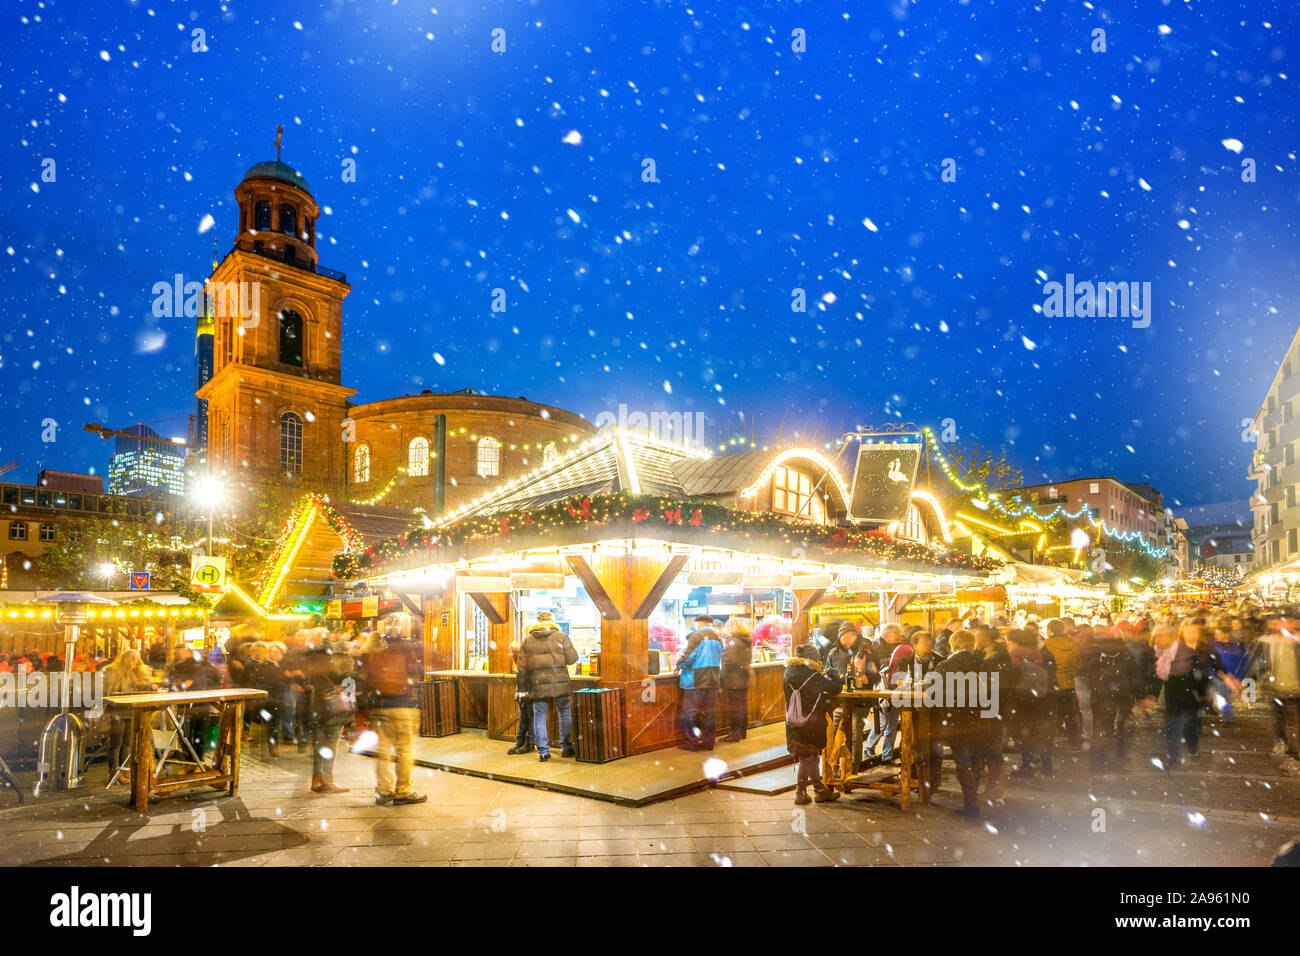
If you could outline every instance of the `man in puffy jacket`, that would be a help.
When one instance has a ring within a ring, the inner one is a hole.
[[[1095,637],[1076,660],[1076,680],[1086,685],[1092,717],[1092,735],[1087,746],[1090,751],[1090,773],[1095,776],[1105,773],[1110,762],[1116,771],[1122,770],[1128,754],[1128,725],[1130,712],[1136,699],[1144,693],[1146,682],[1129,649],[1122,639],[1108,635]]]
[[[1056,667],[1055,710],[1058,724],[1063,725],[1064,732],[1072,747],[1078,748],[1081,741],[1077,696],[1075,686],[1076,667],[1079,650],[1078,646],[1070,636],[1064,620],[1054,619],[1047,623],[1047,637],[1043,647],[1052,654]]]
[[[419,705],[417,683],[423,676],[421,649],[414,641],[398,639],[387,641],[380,633],[373,633],[367,640],[361,665],[361,677],[367,692],[369,713],[378,737],[376,767],[376,806],[397,806],[424,803],[428,795],[414,793],[412,781],[414,764],[413,742],[419,728]]]
[[[696,630],[690,633],[678,663],[682,726],[685,739],[680,748],[689,751],[714,749],[716,709],[719,689],[721,685],[720,673],[723,648],[722,640],[712,626],[712,617],[702,614],[695,619]]]
[[[518,651],[516,669],[527,687],[533,710],[533,734],[540,761],[545,762],[550,759],[547,719],[552,701],[556,709],[561,739],[561,757],[572,757],[577,754],[572,740],[571,681],[567,667],[577,662],[578,654],[567,635],[547,621],[535,621],[528,626],[526,635]]]

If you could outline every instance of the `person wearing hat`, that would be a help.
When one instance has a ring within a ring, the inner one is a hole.
[[[547,727],[547,718],[552,701],[556,709],[562,743],[561,757],[572,757],[577,754],[572,741],[571,682],[567,667],[577,662],[578,654],[567,636],[547,620],[534,620],[527,625],[525,637],[520,645],[516,660],[517,682],[522,680],[528,689],[533,719],[533,736],[541,763],[551,758]]]
[[[722,640],[712,626],[714,620],[708,615],[698,615],[695,619],[696,629],[688,635],[687,643],[678,663],[682,727],[685,739],[680,748],[689,751],[715,749],[715,726],[718,692],[721,685],[720,672],[723,650]]]
[[[786,735],[787,749],[797,762],[797,780],[794,801],[797,805],[835,801],[840,794],[825,785],[821,777],[820,762],[827,736],[827,718],[832,696],[840,691],[844,681],[836,674],[827,674],[822,664],[818,648],[813,644],[803,644],[796,648],[794,656],[788,659],[783,677],[783,692],[787,706]],[[796,725],[792,718],[792,700],[797,696],[799,700],[798,714],[803,718],[802,724]],[[806,788],[813,786],[814,795],[810,798]]]

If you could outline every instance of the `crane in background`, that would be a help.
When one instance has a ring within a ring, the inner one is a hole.
[[[18,467],[20,461],[14,460],[0,466],[0,477]]]

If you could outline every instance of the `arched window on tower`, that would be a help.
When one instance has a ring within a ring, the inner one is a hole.
[[[280,312],[279,321],[279,361],[284,364],[303,367],[303,325],[301,317],[291,309]]]
[[[292,206],[288,204],[281,204],[279,212],[280,231],[286,235],[297,236],[297,220],[296,209]]]
[[[294,476],[301,473],[303,458],[303,421],[296,413],[287,412],[282,415],[280,422],[280,462],[283,471]]]
[[[500,455],[501,443],[496,439],[489,437],[483,437],[478,440],[477,447],[477,474],[481,477],[490,477],[500,475]]]
[[[354,454],[354,462],[353,479],[355,484],[364,484],[370,480],[370,450],[367,444],[359,444]]]
[[[407,473],[412,476],[427,476],[429,472],[429,444],[427,439],[423,437],[416,437],[410,442],[408,450],[408,460]]]
[[[271,203],[266,200],[259,200],[255,206],[255,217],[254,228],[257,230],[271,230]]]
[[[556,464],[559,460],[560,456],[555,442],[547,442],[543,449],[543,467],[548,468]]]

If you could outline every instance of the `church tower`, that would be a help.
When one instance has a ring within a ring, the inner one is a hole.
[[[207,457],[211,471],[236,481],[254,479],[297,480],[310,487],[341,488],[346,473],[342,425],[353,390],[341,386],[342,302],[351,290],[344,274],[318,265],[315,226],[320,210],[303,175],[280,160],[280,131],[277,127],[277,159],[253,165],[235,191],[239,220],[235,245],[211,273],[207,289],[213,312],[212,376],[195,394],[208,407]]]

